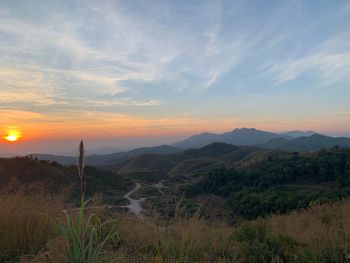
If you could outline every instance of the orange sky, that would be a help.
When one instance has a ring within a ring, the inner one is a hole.
[[[313,118],[279,118],[273,117],[237,118],[208,118],[204,119],[186,116],[167,118],[150,118],[119,114],[109,113],[90,112],[78,111],[74,113],[44,114],[23,111],[7,110],[0,110],[1,118],[0,123],[1,133],[1,137],[6,136],[6,130],[10,128],[19,130],[23,135],[22,141],[37,139],[60,139],[82,137],[92,138],[119,137],[168,136],[186,136],[202,132],[223,132],[242,127],[253,127],[259,129],[271,131],[284,131],[296,129],[305,130],[314,130],[321,133],[326,133],[334,135],[346,135],[346,131],[350,130],[350,124],[347,120],[349,119],[350,113],[339,113],[326,116],[316,116]]]

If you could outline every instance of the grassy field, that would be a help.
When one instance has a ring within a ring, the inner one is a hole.
[[[112,224],[116,234],[113,238],[109,239],[102,252],[99,262],[316,262],[350,262],[350,217],[350,200],[344,200],[333,204],[317,205],[306,210],[299,210],[283,215],[273,215],[264,219],[237,222],[233,225],[224,220],[216,221],[201,219],[196,215],[188,217],[178,208],[175,217],[170,221],[162,221],[155,212],[144,222],[131,215],[120,213],[114,213],[106,209],[85,209],[84,214],[87,219],[91,213],[96,213],[103,222],[113,220]],[[66,209],[75,221],[78,211],[71,208],[63,203],[64,195],[60,198],[51,196],[42,192],[34,193],[3,191],[0,196],[0,262],[67,262],[67,242],[62,236],[53,221],[61,219],[62,225],[66,224],[63,218],[62,210]]]

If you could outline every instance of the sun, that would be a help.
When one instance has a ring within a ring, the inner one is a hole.
[[[7,133],[7,135],[3,137],[6,140],[10,142],[14,142],[18,141],[21,137],[21,135],[19,131],[15,130],[8,130]]]

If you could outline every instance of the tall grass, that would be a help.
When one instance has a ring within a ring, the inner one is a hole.
[[[319,205],[313,207],[307,210],[294,211],[287,215],[277,215],[270,217],[267,222],[269,227],[273,233],[283,233],[297,240],[303,244],[303,249],[299,253],[303,259],[309,262],[350,262],[350,200],[348,199],[336,203]]]
[[[5,187],[0,194],[0,262],[16,262],[24,255],[34,255],[44,248],[49,240],[57,235],[57,229],[53,226],[48,218],[42,215],[42,211],[53,217],[57,217],[63,208],[62,200],[58,197],[54,199],[48,194],[41,192],[29,192],[24,189],[14,192],[5,190]]]
[[[100,262],[103,250],[107,244],[115,238],[117,234],[112,221],[102,222],[101,218],[95,213],[88,214],[87,205],[90,200],[85,201],[85,191],[86,179],[84,173],[84,145],[82,140],[79,147],[78,170],[80,180],[81,198],[81,203],[77,215],[73,215],[65,210],[63,211],[65,219],[65,222],[60,221],[58,225],[61,234],[66,243],[66,249],[67,253],[66,258],[69,263],[96,263]]]
[[[136,217],[121,215],[118,219],[116,226],[120,236],[117,248],[110,256],[110,262],[181,262],[185,263],[196,262],[235,262],[236,252],[234,242],[231,238],[233,229],[225,224],[219,223],[215,224],[198,218],[183,218],[168,224],[161,222],[152,222],[147,223],[139,221]]]

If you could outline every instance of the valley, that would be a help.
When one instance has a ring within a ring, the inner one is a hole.
[[[202,147],[182,150],[165,147],[136,151],[138,154],[120,159],[96,166],[86,165],[84,169],[84,181],[79,181],[77,165],[63,165],[54,160],[41,160],[36,156],[0,158],[0,196],[4,202],[0,207],[6,214],[7,218],[0,217],[0,225],[8,226],[8,233],[20,240],[25,232],[32,231],[31,238],[27,239],[30,244],[34,244],[51,255],[66,253],[61,251],[59,244],[49,248],[43,248],[47,242],[59,242],[55,229],[35,212],[48,211],[52,217],[60,217],[60,213],[67,213],[65,217],[96,217],[94,224],[113,223],[110,231],[118,230],[117,248],[113,240],[105,250],[127,261],[143,262],[145,258],[152,263],[160,256],[165,263],[168,257],[180,260],[182,254],[186,254],[191,262],[198,259],[216,262],[228,257],[231,262],[237,257],[244,259],[252,258],[252,262],[268,262],[281,255],[289,262],[318,262],[318,258],[337,257],[344,259],[346,250],[335,253],[332,249],[340,247],[321,240],[331,238],[326,234],[317,235],[317,228],[325,229],[330,227],[338,232],[332,239],[344,244],[344,238],[340,231],[346,231],[348,222],[342,211],[348,211],[350,192],[350,148],[331,145],[321,150],[295,152],[264,148],[254,145],[236,145],[220,142],[214,142]],[[0,245],[0,260],[24,258],[24,253],[32,253],[35,261],[42,257],[40,250],[23,247],[15,241]],[[191,233],[191,241],[199,245],[189,255],[187,251],[189,237],[185,233]],[[80,203],[80,189],[84,189],[86,204]],[[297,227],[299,232],[286,231],[280,226]],[[43,219],[44,230],[32,223]],[[303,232],[307,232],[315,241],[304,240]],[[219,254],[208,254],[204,252],[208,246]],[[298,137],[287,141],[292,143],[306,140]],[[252,254],[251,250],[260,250],[264,245],[264,253]],[[45,233],[46,239],[35,238],[38,233]],[[108,255],[104,253],[105,262],[112,262]],[[294,218],[309,222],[305,226]],[[60,223],[62,227],[71,226],[69,222]],[[11,247],[19,247],[16,253],[11,252]],[[321,243],[325,250],[318,250],[317,245]],[[309,261],[310,252],[316,261]],[[9,240],[10,236],[4,236],[4,240]],[[161,257],[158,253],[159,249],[163,251]],[[175,247],[179,254],[173,254]]]
[[[222,217],[233,220],[240,218],[254,218],[271,213],[284,213],[297,208],[306,208],[310,204],[342,199],[350,194],[349,187],[349,150],[325,143],[332,148],[310,152],[304,151],[294,152],[263,148],[256,146],[240,146],[215,141],[203,147],[184,150],[164,146],[133,151],[133,156],[123,153],[124,157],[110,164],[86,167],[86,190],[87,196],[101,195],[104,204],[127,209],[142,219],[154,212],[158,213],[165,219],[171,219],[179,209],[188,214],[200,213],[202,217],[216,219]],[[47,189],[56,194],[64,188],[71,189],[69,201],[77,197],[78,181],[73,177],[76,169],[73,165],[63,165],[53,161],[39,160],[37,156],[10,158],[0,160],[0,167],[4,173],[2,177],[2,186],[15,181],[19,184],[34,185],[44,181],[49,183]],[[287,141],[291,144],[299,146],[301,140],[313,141],[314,137],[324,139],[319,135],[312,134],[308,137],[296,137]],[[27,175],[20,174],[18,167],[26,167]],[[275,140],[288,140],[281,137]],[[247,137],[253,131],[249,130]],[[209,209],[215,205],[215,209]]]

